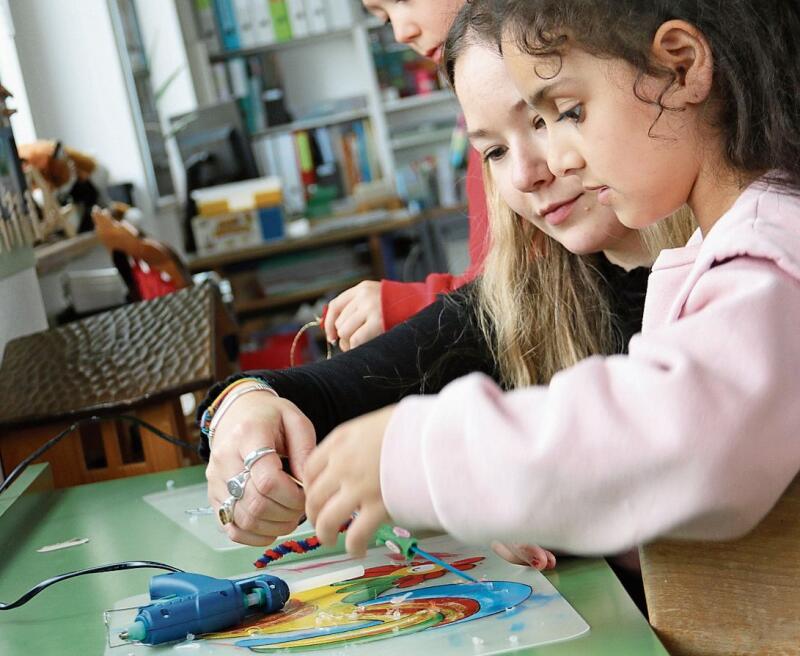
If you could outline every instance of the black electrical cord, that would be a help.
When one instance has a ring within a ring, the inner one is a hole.
[[[167,434],[160,429],[132,415],[101,416],[95,415],[90,417],[76,421],[57,435],[49,440],[18,464],[8,476],[0,485],[0,494],[8,488],[31,463],[73,431],[82,426],[105,421],[118,420],[123,420],[146,429],[158,437],[183,448],[195,451],[197,446]]]
[[[182,570],[166,564],[150,561],[125,561],[117,563],[89,568],[59,575],[43,581],[38,584],[15,601],[10,603],[4,603],[0,602],[0,610],[10,610],[22,606],[45,589],[50,586],[61,581],[80,576],[90,574],[131,569],[148,568],[167,570],[173,572],[184,572]]]

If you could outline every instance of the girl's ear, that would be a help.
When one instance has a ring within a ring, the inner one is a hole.
[[[694,25],[682,20],[670,20],[661,25],[654,36],[652,44],[652,54],[656,61],[673,72],[675,76],[675,82],[667,95],[670,100],[670,106],[675,108],[702,103],[707,99],[711,91],[713,79],[713,55],[709,44],[704,35]]]

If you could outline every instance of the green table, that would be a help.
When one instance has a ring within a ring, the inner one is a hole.
[[[0,499],[0,601],[10,602],[41,580],[68,571],[124,560],[156,560],[190,570],[221,576],[233,576],[249,569],[248,551],[216,552],[171,522],[141,499],[146,494],[163,491],[169,478],[179,487],[204,481],[202,466],[52,491],[48,465],[34,465]],[[102,654],[105,643],[102,613],[121,599],[146,592],[150,577],[160,572],[151,569],[84,576],[52,586],[20,609],[0,612],[0,653],[4,656],[56,654],[60,656]],[[546,576],[592,627],[590,632],[581,638],[522,652],[544,656],[568,655],[649,656],[667,653],[603,559],[569,559]],[[36,553],[38,548],[74,537],[90,537],[88,544],[48,553]]]

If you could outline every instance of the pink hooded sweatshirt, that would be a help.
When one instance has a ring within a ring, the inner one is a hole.
[[[800,470],[800,199],[759,182],[747,189],[704,238],[697,232],[685,248],[664,251],[652,267],[641,333],[631,340],[628,356],[591,357],[554,376],[550,385],[503,393],[489,378],[477,373],[453,382],[437,396],[409,397],[399,404],[387,428],[381,458],[381,482],[386,509],[397,523],[408,528],[443,530],[464,541],[484,543],[491,539],[532,543],[577,554],[614,554],[662,536],[693,539],[730,539],[749,531],[767,513]]]

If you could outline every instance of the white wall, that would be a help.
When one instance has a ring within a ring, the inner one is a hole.
[[[137,202],[146,216],[150,216],[154,204],[147,190],[145,170],[118,50],[107,0],[8,0],[15,31],[14,39],[36,136],[43,139],[59,139],[68,145],[87,152],[95,157],[108,169],[111,182],[130,181],[135,185]]]
[[[47,329],[47,320],[38,281],[31,256],[30,265],[6,276],[0,274],[0,359],[1,361],[6,344],[14,338]],[[4,253],[1,257],[12,257]]]

